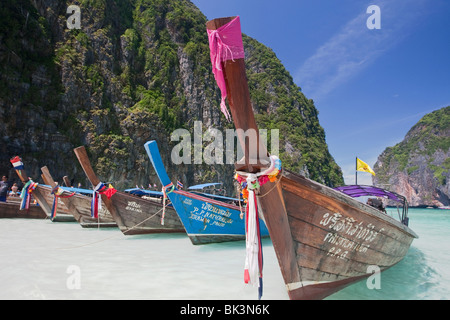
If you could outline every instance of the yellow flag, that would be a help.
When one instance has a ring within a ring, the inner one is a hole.
[[[364,162],[358,158],[357,159],[357,166],[356,170],[359,171],[369,172],[370,173],[375,176],[375,172],[371,169],[369,165],[368,165]]]

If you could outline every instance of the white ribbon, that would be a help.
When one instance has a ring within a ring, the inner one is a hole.
[[[249,193],[247,206],[248,206],[247,218],[246,239],[246,249],[245,270],[246,276],[245,278],[246,282],[254,286],[259,286],[259,276],[260,274],[258,258],[259,250],[259,243],[256,216],[256,200],[255,193],[254,189],[250,188],[255,180],[257,180],[257,174],[249,174],[247,178],[247,184]]]

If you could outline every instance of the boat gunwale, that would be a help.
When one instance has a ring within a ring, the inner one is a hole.
[[[412,237],[417,239],[419,237],[412,229],[386,214],[374,208],[351,197],[341,192],[300,175],[294,173],[288,170],[284,169],[283,174],[281,179],[292,181],[306,187],[310,187],[310,189],[325,197],[329,197],[336,201],[354,208],[377,219],[389,224]]]

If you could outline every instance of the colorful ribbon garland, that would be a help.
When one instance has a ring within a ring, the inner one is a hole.
[[[263,290],[262,279],[263,261],[261,237],[260,231],[259,216],[256,197],[255,189],[259,188],[258,180],[256,175],[250,174],[247,179],[247,183],[249,191],[249,200],[246,207],[246,254],[244,274],[244,282],[258,287],[258,298],[261,299]]]
[[[277,156],[272,155],[270,158],[271,159],[271,163],[270,167],[262,172],[256,174],[257,179],[254,182],[256,190],[261,186],[268,182],[275,182],[280,174],[282,168],[281,161]],[[248,173],[244,172],[236,172],[235,176],[235,180],[239,183],[242,189],[242,195],[244,200],[248,199],[249,194],[248,189],[247,179]]]
[[[258,287],[258,296],[261,300],[263,289],[262,275],[263,265],[263,259],[259,217],[256,192],[261,186],[268,182],[275,182],[281,174],[281,160],[276,156],[270,156],[271,164],[266,170],[256,174],[251,174],[244,172],[236,172],[235,178],[241,186],[243,198],[247,199],[246,214],[246,255],[244,273],[244,282]]]
[[[101,193],[106,191],[108,189],[107,188],[102,182],[98,182],[100,183],[95,187],[93,191],[93,195],[91,203],[91,217],[98,219],[98,210],[100,206],[101,208]]]
[[[65,196],[63,194],[65,190],[59,187],[60,186],[55,186],[50,193],[54,195],[54,197],[51,212],[51,218],[52,222],[55,217],[56,217],[58,204],[58,198],[69,198],[75,195],[75,192]]]
[[[101,209],[101,196],[102,194],[106,195],[109,200],[117,191],[111,184],[107,187],[106,186],[106,185],[101,182],[99,182],[99,184],[95,187],[93,191],[93,195],[91,203],[91,217],[98,219],[98,212],[99,206]]]
[[[38,183],[34,182],[30,179],[25,185],[22,190],[21,197],[22,199],[19,210],[25,210],[29,209],[31,200],[31,195],[38,185]]]

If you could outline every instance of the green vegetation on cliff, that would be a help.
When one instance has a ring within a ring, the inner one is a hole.
[[[410,203],[414,205],[437,206],[450,204],[450,196],[448,192],[448,186],[450,182],[450,106],[435,111],[426,115],[408,131],[403,141],[392,147],[387,148],[378,158],[373,168],[377,174],[374,180],[375,184],[389,185],[394,191],[406,195]]]
[[[13,144],[8,144],[1,151],[5,158],[19,152],[27,160],[44,165],[54,162],[61,171],[54,175],[75,175],[82,179],[83,173],[73,165],[67,168],[67,163],[77,162],[70,149],[82,144],[88,147],[94,167],[104,180],[120,181],[119,186],[146,185],[152,172],[143,145],[147,140],[157,139],[172,177],[191,184],[211,180],[227,180],[228,186],[232,189],[232,166],[194,166],[170,167],[170,133],[177,128],[185,128],[192,131],[194,121],[201,120],[205,127],[230,128],[231,124],[225,122],[219,108],[220,96],[211,71],[205,16],[188,0],[93,0],[67,1],[54,0],[42,1],[18,0],[0,3],[4,19],[0,23],[0,98],[8,110],[0,119],[4,124],[0,129],[3,136],[19,134],[25,125],[14,125],[10,117],[12,110],[19,114],[26,109],[34,117],[47,123],[44,127],[39,121],[29,120],[28,126],[29,136],[39,132],[31,148],[22,139],[23,150],[14,150]],[[331,186],[343,184],[342,172],[328,151],[323,128],[319,124],[317,111],[312,100],[306,98],[276,56],[274,52],[254,39],[244,36],[248,81],[257,121],[261,128],[280,130],[280,154],[284,167]],[[81,30],[66,29],[66,8],[72,4],[79,5],[82,13]],[[32,158],[43,145],[50,162]]]
[[[435,177],[443,184],[445,183],[445,178],[443,174],[450,169],[450,165],[448,157],[440,166],[433,165],[433,155],[438,151],[448,152],[450,148],[450,135],[448,135],[450,128],[450,106],[438,110],[426,115],[416,124],[411,128],[403,141],[392,147],[387,148],[383,154],[384,163],[383,167],[378,168],[377,173],[380,176],[379,179],[386,175],[386,171],[389,167],[392,160],[398,163],[398,170],[402,171],[406,169],[409,175],[420,168],[416,165],[410,165],[410,160],[413,155],[419,155],[426,156],[429,168],[433,171]]]

